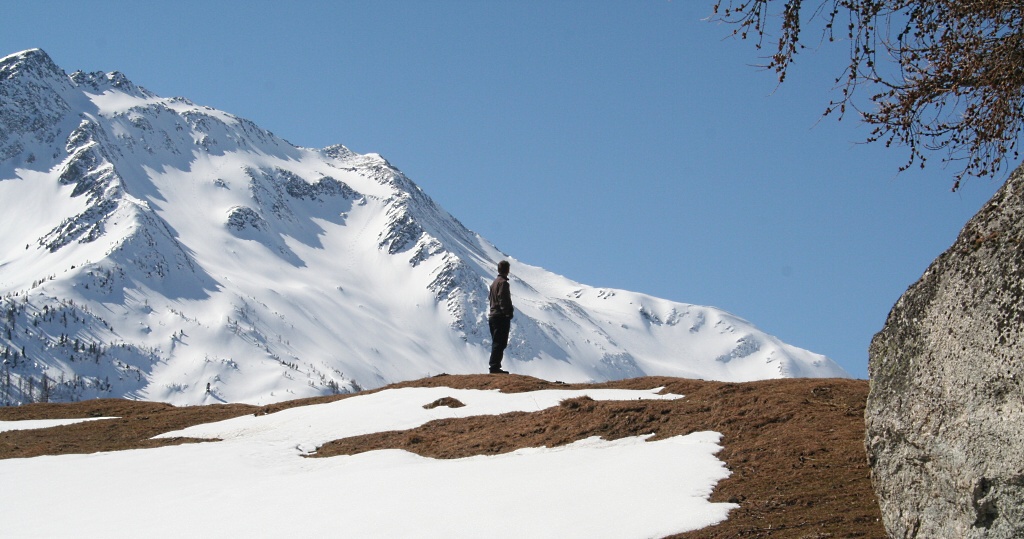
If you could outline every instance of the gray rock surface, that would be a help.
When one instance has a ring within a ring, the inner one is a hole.
[[[1024,166],[1015,171],[990,201],[967,224],[952,247],[940,256],[894,306],[883,329],[873,338],[869,351],[870,390],[866,413],[866,444],[874,485],[889,535],[898,538],[1024,538],[1024,300]]]

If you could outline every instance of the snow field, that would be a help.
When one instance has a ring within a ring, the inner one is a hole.
[[[224,441],[145,450],[0,460],[0,477],[19,488],[0,491],[5,535],[12,537],[168,537],[193,536],[258,537],[654,537],[705,527],[726,519],[734,505],[707,501],[716,483],[730,474],[716,456],[720,434],[703,432],[652,442],[640,436],[611,441],[590,438],[557,448],[530,448],[500,455],[447,460],[428,459],[400,450],[373,451],[352,456],[307,459],[302,456],[326,441],[363,433],[411,428],[437,418],[540,410],[584,394],[599,400],[674,399],[679,395],[657,395],[658,390],[550,390],[516,394],[443,388],[396,389],[352,397],[327,404],[295,408],[264,416],[245,416],[160,435],[220,438]],[[39,507],[51,506],[62,485],[94,485],[96,495],[79,497],[60,504],[47,518],[40,518]],[[467,405],[461,408],[422,408],[441,397],[454,397]]]

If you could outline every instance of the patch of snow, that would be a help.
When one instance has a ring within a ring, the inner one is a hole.
[[[352,397],[327,404],[294,408],[270,415],[240,417],[162,435],[221,438],[225,441],[106,453],[0,460],[0,476],[16,488],[0,490],[0,503],[5,509],[4,534],[14,537],[339,537],[472,537],[645,538],[698,529],[724,521],[735,504],[708,502],[714,486],[730,473],[714,455],[720,450],[718,432],[702,432],[651,442],[644,436],[610,441],[592,438],[555,448],[528,448],[501,455],[445,460],[428,459],[397,449],[326,458],[307,458],[302,455],[325,441],[361,433],[407,428],[438,418],[540,410],[584,393],[597,400],[673,399],[681,396],[626,390],[539,391],[515,394],[443,388],[399,389]],[[40,519],[38,508],[48,505],[60,485],[95,486],[94,494],[81,497]],[[466,407],[423,409],[423,405],[444,396],[458,398]]]
[[[53,427],[69,425],[83,422],[107,419],[117,419],[109,417],[97,417],[95,418],[57,419],[26,420],[4,421],[0,421],[0,432],[20,430],[26,430],[43,429]]]

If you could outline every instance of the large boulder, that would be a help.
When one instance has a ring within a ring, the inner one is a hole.
[[[882,330],[873,338],[869,351],[870,390],[866,412],[866,443],[874,485],[888,532],[894,538],[1024,538],[1024,346],[1024,167],[1017,169],[990,201],[969,221],[951,248],[941,255],[895,304]]]

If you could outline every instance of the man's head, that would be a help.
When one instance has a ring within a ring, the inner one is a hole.
[[[507,260],[503,260],[498,263],[498,275],[508,275],[510,268],[510,264]]]

